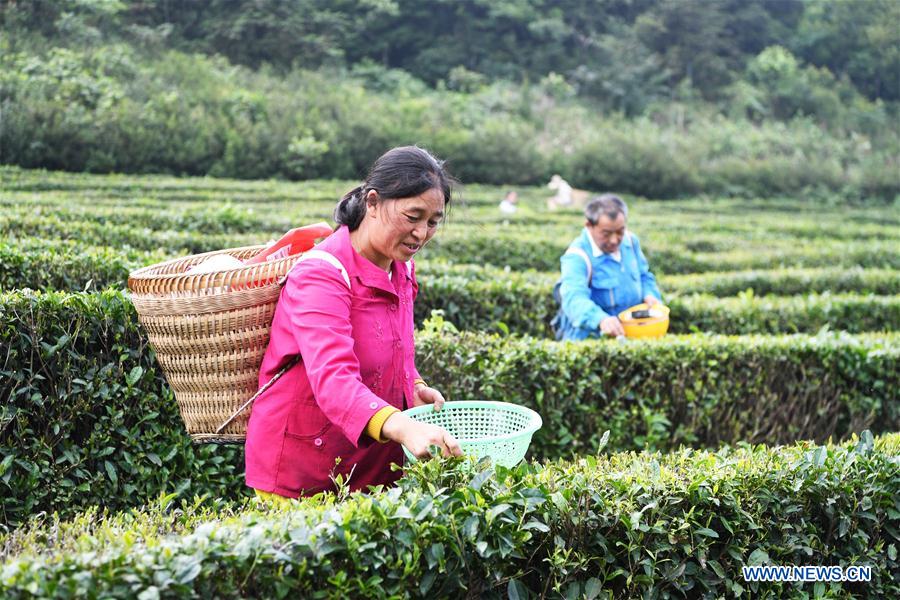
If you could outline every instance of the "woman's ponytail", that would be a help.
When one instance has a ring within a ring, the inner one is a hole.
[[[334,214],[334,220],[339,225],[346,225],[350,231],[356,230],[359,226],[366,212],[365,202],[363,196],[364,186],[358,186],[342,197],[335,209]]]

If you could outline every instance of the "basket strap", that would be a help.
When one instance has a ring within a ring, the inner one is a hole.
[[[303,253],[298,262],[309,259],[319,259],[328,263],[339,270],[348,288],[351,288],[350,278],[346,269],[339,259],[331,253],[324,251],[315,249],[311,249]],[[280,282],[283,285],[287,278],[286,274]]]
[[[241,413],[249,406],[264,392],[270,387],[287,371],[298,363],[301,359],[301,355],[297,354],[277,373],[221,425],[216,429],[215,434],[219,434]],[[311,249],[306,252],[299,258],[298,262],[308,259],[319,259],[328,263],[340,271],[347,287],[351,288],[350,278],[346,269],[339,259],[332,254],[321,250]],[[287,274],[279,281],[279,285],[283,285],[287,279]]]
[[[222,424],[216,429],[215,434],[219,434],[241,413],[249,406],[264,392],[268,389],[286,372],[300,361],[301,355],[297,354],[277,373],[265,384],[248,400]]]

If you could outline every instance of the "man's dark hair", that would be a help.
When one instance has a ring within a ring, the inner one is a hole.
[[[603,194],[592,198],[585,207],[584,211],[585,219],[593,225],[597,224],[601,216],[605,215],[612,220],[616,219],[621,212],[627,220],[628,214],[627,204],[621,198],[614,194]]]

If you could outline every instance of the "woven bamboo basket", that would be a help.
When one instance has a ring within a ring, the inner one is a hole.
[[[284,278],[302,255],[212,273],[184,274],[188,269],[216,255],[225,254],[244,260],[257,254],[266,246],[252,246],[205,253],[173,260],[139,269],[131,273],[128,280],[131,298],[167,381],[172,388],[187,430],[196,443],[243,443],[251,407],[246,403],[257,392],[259,369],[268,344],[271,325]]]

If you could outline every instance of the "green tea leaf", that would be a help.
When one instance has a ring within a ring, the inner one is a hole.
[[[130,388],[136,384],[143,374],[143,368],[140,366],[134,366],[130,371],[126,377],[126,383]]]
[[[588,600],[592,600],[598,596],[602,590],[602,584],[599,579],[591,577],[586,583],[585,586],[585,595]]]
[[[104,466],[107,474],[110,480],[115,484],[118,480],[118,478],[115,466],[109,461],[104,461]]]
[[[507,588],[507,592],[509,600],[524,600],[528,598],[528,592],[524,585],[519,580],[511,579],[508,584]]]
[[[748,559],[747,564],[749,566],[753,566],[766,565],[771,563],[769,556],[765,550],[758,548],[751,553]]]

